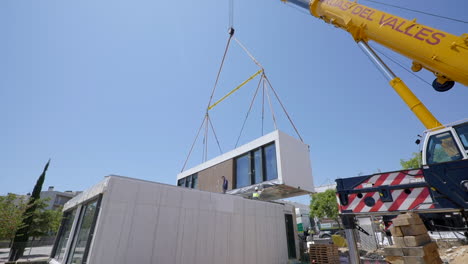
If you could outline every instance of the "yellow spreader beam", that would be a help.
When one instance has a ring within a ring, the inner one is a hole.
[[[209,105],[208,110],[210,110],[216,106],[218,104],[224,100],[238,90],[243,86],[253,79],[259,74],[263,72],[263,69],[261,69],[255,73],[246,80],[239,85],[237,87],[232,90],[227,94],[217,101],[210,106]]]

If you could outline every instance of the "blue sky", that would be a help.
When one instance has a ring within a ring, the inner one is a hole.
[[[228,35],[228,1],[151,1],[147,0],[115,1],[23,1],[5,0],[0,2],[0,59],[0,116],[2,128],[0,132],[0,194],[30,192],[46,161],[52,159],[44,187],[52,185],[59,190],[84,190],[110,174],[115,174],[172,184],[181,169],[204,113]],[[236,37],[246,45],[262,65],[310,149],[314,179],[317,186],[339,178],[399,169],[400,158],[408,158],[420,148],[413,142],[424,129],[348,34],[277,0],[236,0],[234,18]],[[468,88],[458,84],[448,92],[440,94],[393,63],[387,62],[442,123],[468,118]],[[211,116],[223,150],[227,151],[233,148],[257,82],[253,81],[212,111]],[[236,44],[232,43],[215,97],[219,98],[258,69]],[[389,0],[388,3],[468,21],[468,2],[461,0],[443,1],[429,0]],[[419,22],[457,35],[468,32],[467,25],[366,2],[359,2],[406,18],[417,17]],[[260,117],[261,103],[258,99],[240,142],[245,143],[261,135]],[[295,133],[275,103],[279,128],[289,134]],[[202,146],[200,140],[189,162],[189,167],[201,163]],[[409,66],[409,60],[380,47],[384,53]],[[217,156],[219,152],[211,135],[209,147],[209,157]],[[265,132],[274,130],[267,110]],[[419,76],[430,82],[434,79],[429,72],[420,72]]]

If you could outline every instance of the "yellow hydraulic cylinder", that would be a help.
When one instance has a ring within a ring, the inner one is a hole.
[[[367,42],[363,41],[359,41],[357,44],[382,73],[386,77],[390,84],[398,94],[400,97],[408,106],[422,123],[428,129],[442,128],[443,126],[414,94],[406,85],[403,81],[394,74],[391,70],[380,58],[368,44]]]
[[[381,44],[409,58],[413,61],[412,71],[419,71],[422,67],[433,72],[441,84],[449,79],[468,86],[468,34],[456,36],[440,30],[416,23],[416,19],[410,20],[399,17],[359,4],[355,1],[339,0],[281,0],[287,2],[291,2],[303,7],[309,6],[310,13],[314,16],[349,32],[357,42],[372,40]]]
[[[443,126],[432,114],[418,98],[414,94],[400,78],[396,77],[390,81],[390,84],[408,106],[427,129],[442,128]]]

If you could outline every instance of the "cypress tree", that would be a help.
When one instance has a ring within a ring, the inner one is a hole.
[[[39,177],[34,188],[31,196],[28,202],[28,206],[23,215],[23,219],[22,224],[16,233],[13,242],[10,252],[9,261],[16,261],[23,256],[25,248],[29,238],[30,227],[33,222],[33,212],[37,209],[37,205],[36,201],[40,199],[40,195],[45,178],[46,172],[50,162],[50,158]]]

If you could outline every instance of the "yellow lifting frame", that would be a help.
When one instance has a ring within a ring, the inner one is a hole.
[[[220,99],[210,106],[209,105],[208,110],[210,110],[216,106],[218,104],[224,100],[238,90],[243,86],[253,79],[258,75],[263,72],[263,69],[261,69],[258,71],[231,91]]]

